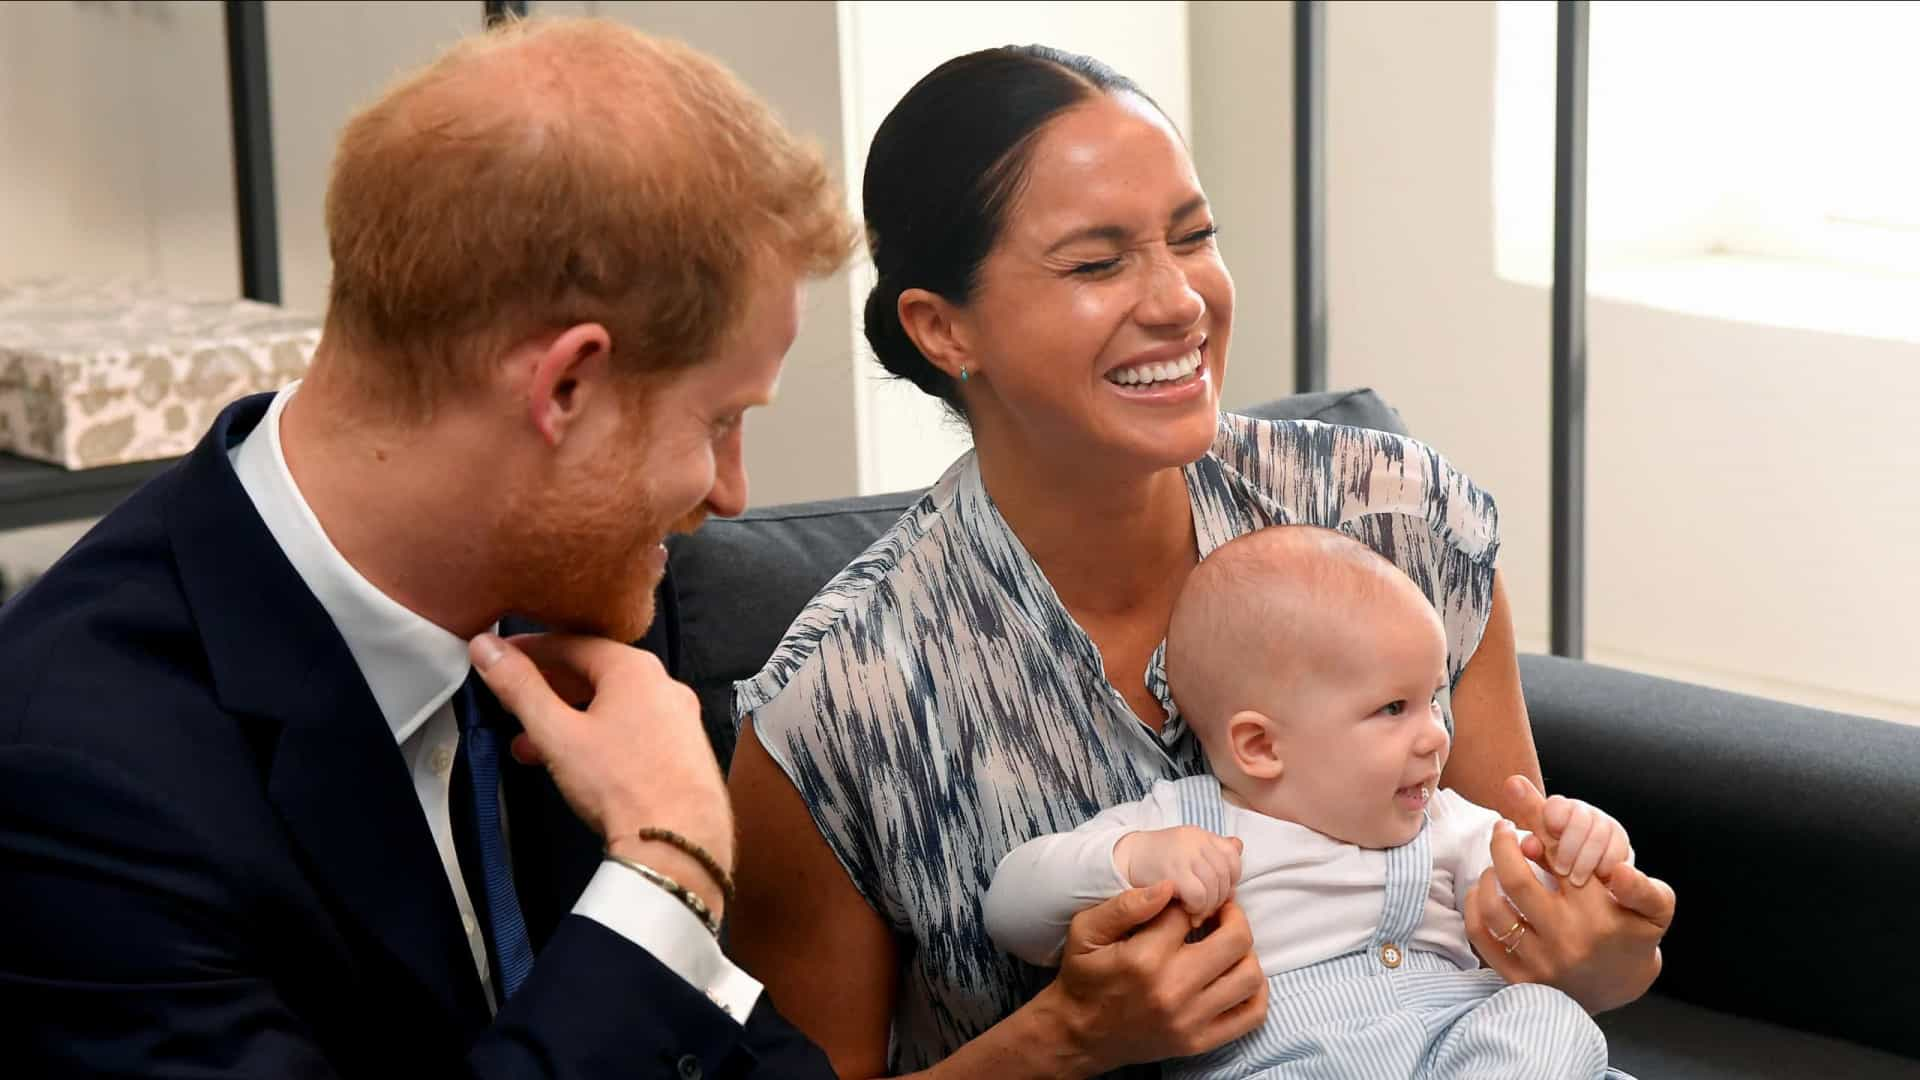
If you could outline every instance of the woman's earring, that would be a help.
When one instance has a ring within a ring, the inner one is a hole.
[[[963,364],[960,369],[959,377],[959,381],[963,383],[968,381],[969,375],[968,370]]]

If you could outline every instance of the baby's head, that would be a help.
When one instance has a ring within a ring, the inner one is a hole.
[[[1420,588],[1390,561],[1342,533],[1309,526],[1277,526],[1243,536],[1217,549],[1196,568],[1177,601],[1167,639],[1167,669],[1172,695],[1208,753],[1215,775],[1250,808],[1370,849],[1398,846],[1417,835],[1450,746],[1438,698],[1447,686],[1444,626]]]

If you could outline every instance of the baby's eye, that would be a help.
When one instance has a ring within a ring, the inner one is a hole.
[[[1392,716],[1396,717],[1402,715],[1406,709],[1406,700],[1400,699],[1389,703],[1382,707],[1381,712],[1388,716]]]

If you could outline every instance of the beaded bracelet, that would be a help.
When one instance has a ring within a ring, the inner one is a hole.
[[[679,833],[668,829],[653,827],[644,827],[637,830],[636,837],[643,842],[658,841],[676,848],[696,861],[712,878],[719,888],[726,903],[731,904],[735,897],[734,883],[730,875],[707,849]]]
[[[717,939],[721,930],[721,920],[698,895],[668,876],[648,866],[608,851],[607,858],[629,869],[673,896],[689,909]]]

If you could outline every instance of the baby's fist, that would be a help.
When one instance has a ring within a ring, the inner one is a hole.
[[[1242,842],[1189,825],[1164,829],[1127,833],[1115,845],[1113,857],[1116,868],[1129,885],[1147,888],[1161,881],[1173,882],[1179,900],[1196,927],[1212,916],[1231,895],[1240,875]]]

